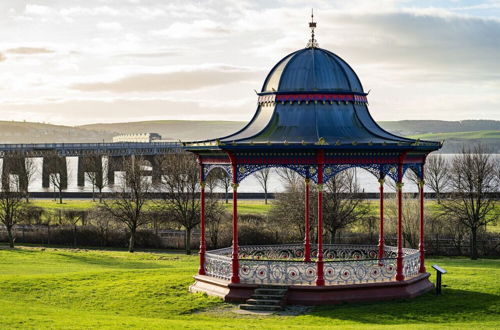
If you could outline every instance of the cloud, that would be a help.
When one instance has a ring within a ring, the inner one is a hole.
[[[35,54],[41,54],[54,53],[54,51],[50,49],[46,48],[38,47],[18,47],[16,48],[11,48],[6,50],[7,53],[18,54],[28,55]]]
[[[404,74],[406,69],[417,70],[429,79],[438,78],[453,79],[457,77],[464,79],[500,79],[500,62],[497,57],[500,52],[500,20],[469,17],[434,11],[414,11],[410,11],[355,15],[330,13],[323,24],[324,30],[318,29],[318,38],[321,44],[337,44],[354,58],[354,62],[376,64],[384,64],[389,68],[395,68],[400,74]]]
[[[90,99],[88,100],[67,100],[59,102],[48,102],[33,104],[21,104],[9,105],[0,103],[0,115],[4,118],[12,118],[16,120],[21,120],[29,118],[34,121],[45,121],[53,123],[67,123],[72,125],[112,122],[118,122],[167,119],[188,120],[212,120],[216,117],[226,120],[249,120],[254,107],[246,104],[236,111],[234,106],[227,107],[223,105],[216,107],[208,107],[198,102],[178,102],[170,100],[158,99],[135,100],[127,99],[96,100]],[[120,109],[120,116],[109,109]],[[241,116],[246,111],[248,116]]]
[[[90,92],[103,91],[119,93],[138,92],[179,91],[177,90],[191,90],[221,85],[249,80],[255,78],[258,73],[247,69],[225,66],[218,66],[220,67],[199,68],[192,70],[178,71],[163,73],[150,73],[136,74],[113,81],[107,82],[95,82],[72,84],[71,88],[77,90]]]
[[[166,29],[153,31],[151,33],[152,35],[161,36],[166,36],[170,38],[178,39],[187,38],[199,38],[215,36],[222,35],[230,33],[230,29],[225,27],[221,24],[211,20],[203,19],[205,20],[197,20],[191,23],[177,22],[174,23],[167,28]]]
[[[47,6],[34,4],[27,4],[25,9],[25,13],[29,15],[37,16],[41,16],[49,14],[52,12],[51,8]]]
[[[123,27],[120,23],[116,22],[100,22],[97,24],[97,28],[103,30],[114,31],[118,31],[123,29]]]

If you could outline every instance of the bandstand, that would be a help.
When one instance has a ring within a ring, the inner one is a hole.
[[[219,296],[228,301],[244,301],[261,285],[288,286],[287,303],[308,305],[331,304],[349,301],[373,301],[413,297],[432,289],[424,263],[424,211],[423,178],[426,155],[442,147],[439,142],[415,140],[397,136],[382,129],[373,119],[368,110],[367,96],[357,75],[345,61],[335,54],[318,46],[314,36],[315,22],[310,22],[312,35],[306,48],[291,53],[276,64],[268,75],[258,96],[258,106],[255,115],[245,127],[236,133],[214,140],[184,143],[184,149],[197,154],[201,176],[201,220],[200,267],[190,291]],[[238,184],[254,172],[270,167],[285,168],[296,171],[304,178],[305,190],[305,241],[299,244],[258,246],[238,246]],[[378,245],[323,245],[323,185],[338,173],[353,167],[365,168],[380,182],[380,228]],[[204,179],[214,168],[221,168],[232,178],[233,196],[233,217],[232,246],[206,252],[205,233],[205,188]],[[419,179],[420,207],[420,240],[418,249],[404,248],[402,239],[403,177],[407,170],[413,170]],[[397,223],[397,246],[387,246],[384,241],[384,181],[387,177],[396,182],[398,212]],[[314,190],[317,194],[317,220],[310,219],[310,204],[311,182],[316,184]],[[316,244],[311,244],[310,229],[311,224],[318,226]]]

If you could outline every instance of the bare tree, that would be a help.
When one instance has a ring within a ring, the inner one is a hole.
[[[412,198],[407,195],[403,195],[402,224],[403,229],[402,234],[405,245],[414,248],[418,247],[420,228],[420,223],[419,200],[416,198]],[[396,236],[397,230],[398,206],[396,197],[387,201],[385,214],[386,218],[386,231]]]
[[[286,168],[281,168],[276,171],[286,189],[290,188],[291,190],[297,189],[303,185],[303,180],[304,180],[298,173],[293,170]]]
[[[72,226],[73,242],[73,247],[77,247],[77,232],[78,226],[77,226],[79,222],[83,225],[85,220],[86,215],[86,211],[69,209],[67,210],[63,210],[62,213],[63,217],[67,223],[68,223]]]
[[[36,160],[33,158],[31,158],[30,157],[25,159],[25,163],[26,181],[27,179],[25,190],[25,194],[26,202],[29,202],[29,185],[31,184],[38,173],[38,170],[36,164]]]
[[[426,161],[425,172],[425,185],[435,192],[438,203],[441,203],[441,194],[445,191],[449,184],[449,164],[443,156],[439,154],[433,154],[428,157]]]
[[[90,223],[96,228],[101,241],[101,246],[105,247],[108,245],[110,233],[116,226],[116,222],[102,206],[94,208],[89,211],[89,219]]]
[[[109,199],[105,199],[103,203],[103,207],[115,220],[124,224],[128,228],[129,234],[129,244],[128,248],[129,252],[135,252],[135,241],[137,229],[141,227],[147,223],[147,219],[143,214],[144,206],[148,200],[147,195],[151,188],[151,181],[141,175],[141,157],[132,156],[123,160],[124,164],[125,176],[122,184],[117,187],[117,191],[115,191]]]
[[[365,200],[359,197],[361,190],[356,177],[356,172],[353,168],[337,174],[325,184],[325,194],[323,202],[325,228],[330,234],[330,242],[334,242],[335,235],[338,230],[343,229],[365,217],[369,214],[369,207]]]
[[[457,155],[453,158],[450,170],[450,186],[454,196],[442,201],[443,208],[445,212],[454,217],[469,229],[470,233],[470,255],[471,259],[478,259],[477,244],[477,234],[480,227],[497,220],[499,215],[495,208],[495,200],[489,193],[498,191],[495,181],[494,164],[490,155],[482,145],[477,145],[472,147],[463,147],[461,153]]]
[[[168,174],[162,179],[161,188],[163,199],[159,201],[159,207],[170,211],[174,217],[174,221],[184,228],[185,232],[185,244],[186,254],[191,254],[191,235],[192,231],[200,222],[200,205],[198,195],[200,184],[199,169],[194,155],[186,153],[172,155],[167,155],[158,160],[161,166],[162,172]]]
[[[13,228],[18,222],[22,220],[21,216],[24,204],[25,193],[19,189],[18,176],[16,179],[11,181],[7,184],[2,185],[2,189],[0,191],[0,222],[6,227],[9,244],[10,248],[14,248],[14,243]]]
[[[45,169],[42,171],[46,171],[49,177],[49,182],[52,186],[54,190],[54,200],[56,200],[56,196],[58,196],[59,202],[61,205],[63,202],[62,192],[67,189],[67,179],[70,174],[70,172],[67,165],[67,161],[65,157],[61,156],[54,152],[46,157],[45,162],[46,160]]]
[[[254,175],[261,187],[263,188],[264,192],[265,204],[269,203],[268,202],[268,184],[270,176],[271,170],[270,168],[265,168],[255,173]]]
[[[206,186],[208,189],[208,193],[212,195],[213,194],[215,189],[222,183],[220,183],[221,177],[221,171],[211,171],[205,178]]]
[[[103,162],[107,162],[107,158],[106,160],[101,159],[101,157],[83,157],[84,167],[86,170],[85,175],[91,184],[92,186],[92,200],[95,201],[95,191],[97,188],[99,198],[99,202],[102,203],[103,199],[102,191],[107,184],[107,176],[104,175],[104,171],[103,169],[107,167]]]
[[[220,182],[223,189],[224,189],[225,203],[228,204],[229,198],[229,191],[231,187],[232,189],[232,178],[224,171],[220,169],[216,169],[213,171],[218,171],[219,174],[220,172]]]

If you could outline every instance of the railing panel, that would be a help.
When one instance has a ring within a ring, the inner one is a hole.
[[[359,260],[331,262],[326,262],[324,266],[324,274],[325,282],[329,285],[354,284],[367,283],[384,282],[393,280],[396,272],[396,260],[391,258],[386,258],[380,260],[376,259],[370,260]]]
[[[303,262],[303,244],[288,244],[284,245],[243,246],[239,248],[239,273],[242,283],[298,285],[313,285],[316,279],[316,262]],[[385,255],[383,259],[378,259],[378,247],[374,245],[326,245],[324,251],[325,258],[324,269],[324,277],[327,285],[334,285],[372,283],[394,281],[396,272],[396,260],[397,248],[389,246],[385,246]],[[206,257],[206,269],[207,275],[228,280],[231,276],[231,247],[207,252]],[[403,248],[404,258],[404,276],[408,278],[418,275],[420,259],[418,250]]]
[[[208,253],[205,253],[205,269],[206,275],[225,280],[230,280],[231,276],[231,258],[226,256]]]
[[[264,260],[259,260],[243,259],[239,261],[240,263],[240,269],[239,273],[241,281],[244,283],[269,284],[313,284],[316,278],[316,266],[314,262],[286,261]]]

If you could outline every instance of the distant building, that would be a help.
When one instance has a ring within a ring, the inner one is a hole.
[[[161,135],[157,133],[141,133],[139,134],[126,134],[120,135],[113,137],[112,141],[115,143],[116,142],[151,142],[161,140]]]

